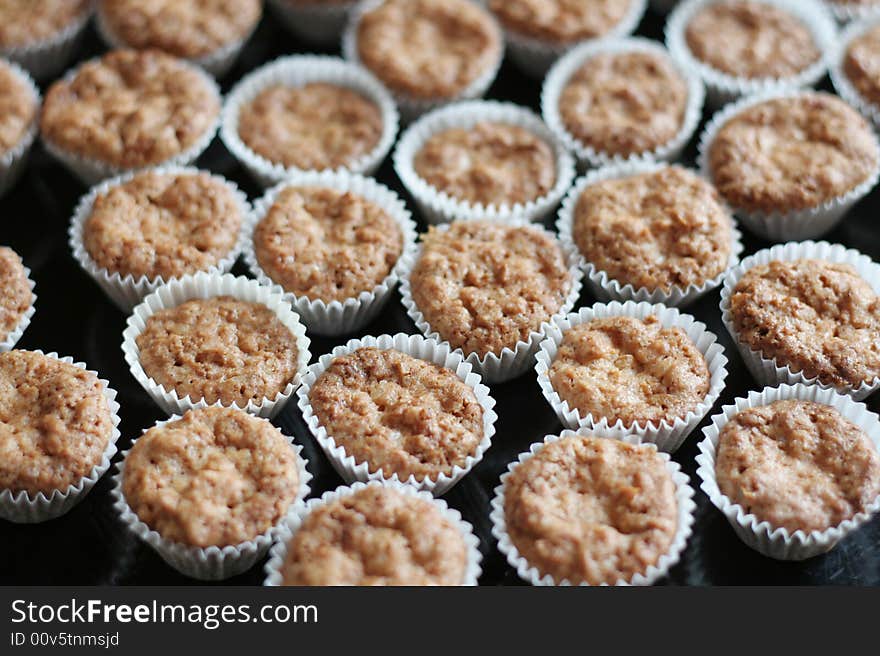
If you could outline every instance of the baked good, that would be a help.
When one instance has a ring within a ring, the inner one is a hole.
[[[718,487],[724,495],[760,520],[769,522],[773,528],[784,528],[790,531],[824,531],[865,510],[880,494],[880,455],[866,433],[830,406],[808,401],[790,399],[739,411],[720,430],[715,467]]]
[[[244,408],[249,402],[259,403],[264,398],[273,399],[292,382],[298,371],[298,351],[296,337],[269,308],[261,304],[243,301],[227,296],[191,300],[174,307],[160,310],[147,319],[143,330],[136,339],[140,363],[146,375],[167,390],[175,390],[179,398],[189,397],[195,401],[203,398],[208,405],[219,401],[225,405],[236,404]]]
[[[811,259],[799,259],[791,261],[775,261],[748,269],[736,284],[730,297],[730,314],[738,339],[767,358],[824,384],[840,387],[857,387],[880,376],[880,298],[851,265]]]
[[[712,185],[694,173],[679,166],[669,165],[650,171],[597,181],[584,189],[575,205],[572,223],[572,238],[579,251],[587,261],[622,285],[630,284],[635,288],[670,291],[674,287],[685,289],[690,285],[701,285],[727,270],[732,248],[732,220]]]
[[[281,567],[282,585],[311,586],[342,585],[458,585],[463,583],[467,565],[467,547],[458,528],[431,502],[392,488],[370,485],[318,506],[307,515],[287,545],[286,557]]]
[[[564,253],[554,237],[536,227],[475,220],[454,222],[445,229],[431,228],[423,237],[422,251],[409,277],[413,301],[430,327],[454,348],[483,356],[489,353],[500,354],[505,347],[513,349],[519,341],[525,342],[562,308],[572,284]]]
[[[32,89],[25,83],[7,62],[0,60],[0,158],[15,147],[25,138],[35,121],[38,109],[37,102]]]
[[[254,254],[261,269],[274,282],[295,295],[328,302],[356,298],[361,292],[370,291],[390,274],[403,250],[403,235],[400,226],[382,207],[355,194],[324,187],[288,186],[279,193],[261,221],[255,227],[253,237]]]
[[[260,536],[284,518],[290,506],[297,498],[301,482],[297,455],[287,438],[267,421],[234,409],[209,407],[189,411],[181,418],[151,428],[135,441],[125,460],[122,476],[122,491],[126,502],[139,519],[166,540],[197,547],[236,545]]]
[[[671,547],[677,528],[677,505],[673,480],[657,451],[646,445],[633,445],[617,440],[586,436],[573,436],[549,443],[513,469],[504,483],[504,518],[509,537],[521,556],[543,576],[548,575],[557,583],[601,585],[627,581],[656,563]]]
[[[472,388],[459,379],[453,371],[399,351],[365,347],[348,354],[336,357],[311,387],[308,398],[315,416],[334,442],[358,463],[366,462],[371,472],[381,470],[388,479],[395,473],[402,482],[413,476],[418,482],[427,479],[436,480],[441,473],[451,476],[455,465],[464,468],[468,457],[474,455],[484,435],[482,409]]]
[[[555,156],[552,146],[532,132],[520,126],[498,122],[484,121],[467,128],[454,127],[441,131],[429,137],[415,155],[413,165],[417,174],[431,186],[457,200],[495,206],[525,204],[543,197],[553,189],[557,176]]]
[[[6,246],[0,246],[0,341],[5,340],[9,334],[19,325],[23,316],[31,306],[33,299],[33,295],[27,275],[22,261],[16,252]]]
[[[862,98],[875,105],[880,105],[880,24],[866,31],[851,41],[847,47],[843,57],[842,70],[846,77]]]
[[[49,498],[54,490],[66,491],[69,486],[77,484],[100,464],[113,433],[112,413],[103,385],[93,373],[49,356],[29,351],[13,350],[0,354],[0,488],[16,493],[22,491],[33,497],[40,493]]]
[[[7,49],[31,45],[52,39],[77,22],[91,9],[91,0],[0,0],[0,48]]]
[[[518,34],[535,39],[562,44],[567,44],[605,36],[626,18],[632,8],[635,0],[489,0],[489,7],[504,27]]]
[[[96,196],[90,213],[83,223],[82,240],[89,257],[100,267],[123,276],[167,280],[187,274],[210,269],[229,256],[237,244],[244,217],[240,203],[227,183],[206,173],[179,173],[147,171],[136,175],[127,181],[112,187]]]

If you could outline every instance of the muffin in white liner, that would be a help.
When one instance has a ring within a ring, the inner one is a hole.
[[[276,14],[286,28],[298,37],[309,42],[325,46],[338,45],[348,20],[350,12],[358,0],[339,0],[331,2],[324,0],[268,0]]]
[[[502,383],[520,376],[533,366],[535,353],[556,318],[561,318],[571,311],[580,296],[583,275],[575,255],[566,245],[560,244],[568,266],[571,287],[560,309],[537,329],[530,333],[528,341],[518,341],[513,348],[505,347],[499,355],[491,352],[481,357],[475,352],[465,354],[461,348],[455,349],[487,383]],[[413,299],[409,275],[401,280],[400,291],[402,303],[408,315],[422,334],[426,337],[441,342],[445,340],[427,322]],[[503,222],[508,225],[540,227],[520,219],[510,219]],[[412,262],[417,262],[421,253],[420,246]],[[438,230],[446,230],[450,224],[438,226]],[[548,230],[543,232],[552,235]]]
[[[699,285],[692,283],[685,288],[674,286],[668,290],[643,287],[637,289],[630,283],[623,284],[595,266],[580,253],[574,241],[573,232],[574,215],[581,195],[587,187],[605,180],[623,178],[642,173],[650,173],[664,168],[668,164],[649,161],[632,161],[593,170],[577,180],[563,201],[556,225],[560,240],[575,252],[583,269],[588,288],[595,297],[604,300],[633,301],[679,307],[692,303],[721,284],[727,271],[738,263],[743,250],[742,237],[731,212],[731,252],[728,266],[723,272]]]
[[[880,106],[874,104],[862,95],[850,81],[844,70],[844,61],[848,50],[853,41],[880,24],[880,5],[878,3],[876,13],[873,17],[852,22],[841,32],[829,64],[829,72],[834,88],[842,98],[857,109],[866,117],[871,120],[876,129],[880,125]]]
[[[583,40],[565,43],[557,43],[536,38],[505,28],[505,36],[507,51],[513,61],[523,72],[532,77],[543,78],[557,59]],[[647,4],[646,0],[628,0],[630,7],[624,18],[605,34],[595,39],[589,39],[589,43],[599,39],[606,39],[626,37],[636,30],[645,12]]]
[[[227,149],[244,166],[260,185],[267,188],[301,169],[270,161],[246,145],[238,133],[239,116],[242,107],[267,88],[278,85],[297,88],[307,84],[320,82],[340,86],[359,93],[378,107],[382,115],[383,131],[378,143],[370,152],[357,158],[341,169],[370,176],[377,169],[391,148],[397,135],[399,116],[394,100],[377,79],[364,69],[335,57],[311,55],[282,56],[253,71],[239,81],[227,96],[223,109],[220,136]]]
[[[880,3],[871,3],[847,2],[844,0],[838,2],[834,2],[830,0],[824,0],[823,4],[831,13],[838,23],[845,24],[854,21],[880,17]]]
[[[428,223],[437,224],[459,219],[504,219],[519,217],[533,221],[542,219],[556,208],[573,181],[575,174],[574,160],[563,145],[536,114],[529,109],[512,104],[493,101],[472,101],[450,104],[423,116],[409,127],[399,140],[393,156],[395,171],[405,187],[413,197],[422,216]],[[441,132],[455,128],[468,128],[485,121],[501,123],[526,129],[551,147],[555,154],[556,177],[555,184],[548,193],[527,203],[485,205],[456,198],[430,184],[418,174],[414,167],[414,160],[429,139]]]
[[[547,445],[569,437],[594,435],[593,431],[582,429],[577,431],[565,430],[558,435],[546,435],[543,441],[532,444],[529,451],[521,453],[516,461],[509,464],[507,471],[501,476],[500,485],[495,488],[491,506],[492,535],[498,540],[498,548],[505,555],[508,562],[522,579],[535,586],[572,585],[567,579],[556,583],[550,573],[544,576],[521,555],[509,536],[504,511],[506,482],[519,465],[533,456]],[[692,532],[695,504],[693,500],[694,491],[690,485],[688,476],[682,472],[680,466],[665,453],[658,452],[675,486],[675,498],[677,505],[677,526],[670,548],[654,565],[649,566],[644,573],[638,573],[628,580],[618,580],[613,585],[627,585],[644,586],[651,585],[664,576],[678,561]],[[629,434],[624,434],[614,438],[626,443],[636,445],[643,444],[649,448],[656,448]],[[585,586],[590,584],[580,583]]]
[[[13,73],[31,92],[34,103],[34,115],[27,130],[18,143],[8,150],[0,155],[0,197],[10,190],[19,178],[26,167],[27,157],[38,133],[40,111],[41,107],[41,96],[39,90],[30,75],[22,68],[12,61],[5,61],[5,65],[9,66]]]
[[[112,459],[117,452],[116,443],[121,434],[118,428],[120,421],[119,413],[120,405],[116,402],[117,392],[110,387],[109,381],[102,379],[96,371],[89,370],[84,362],[76,362],[70,357],[63,357],[54,352],[45,354],[40,349],[32,352],[71,364],[96,376],[103,388],[103,393],[108,403],[111,415],[112,431],[99,463],[93,467],[89,475],[81,478],[76,485],[71,484],[64,490],[55,489],[48,497],[43,491],[32,497],[24,490],[14,494],[8,489],[0,490],[0,518],[17,523],[38,523],[56,518],[68,512],[86,496],[97,482],[110,467]]]
[[[211,273],[227,273],[233,267],[247,240],[246,225],[252,210],[246,195],[232,182],[218,175],[192,167],[170,166],[161,166],[155,168],[129,172],[98,184],[81,197],[74,211],[68,230],[68,241],[72,254],[80,265],[122,311],[129,312],[147,295],[168,282],[161,277],[150,278],[143,276],[136,278],[130,274],[122,275],[99,266],[88,253],[83,242],[84,224],[90,216],[97,197],[129,181],[137,175],[145,172],[174,175],[192,175],[207,174],[214,180],[228,187],[234,196],[241,212],[242,224],[237,241],[232,250],[207,271]]]
[[[438,496],[444,494],[463,478],[482,459],[485,452],[490,448],[497,418],[494,408],[496,401],[490,394],[489,388],[482,384],[480,375],[473,372],[470,364],[459,351],[451,349],[448,343],[418,335],[399,334],[393,335],[369,336],[351,340],[319,358],[302,377],[302,385],[298,390],[298,404],[306,424],[337,473],[348,483],[375,481],[383,483],[402,483]],[[402,482],[396,472],[389,476],[380,468],[372,472],[370,463],[364,461],[359,463],[340,446],[320,423],[312,408],[309,396],[313,385],[337,357],[350,354],[361,348],[373,347],[384,350],[396,350],[422,360],[428,361],[450,370],[472,390],[483,411],[483,436],[474,453],[468,456],[463,467],[455,464],[451,474],[441,473],[435,478],[426,477],[418,481],[413,474]]]
[[[31,272],[29,268],[24,266],[24,271],[31,293],[31,298],[29,307],[21,316],[16,326],[4,336],[0,335],[3,338],[0,341],[0,352],[5,352],[13,349],[29,325],[35,312],[35,304],[38,296],[34,293],[35,283],[31,277]]]
[[[673,161],[679,157],[696,129],[701,118],[705,92],[700,79],[671,57],[670,53],[658,42],[639,37],[592,41],[576,46],[558,60],[551,69],[544,80],[541,96],[541,111],[545,122],[550,129],[577,158],[581,168],[592,168],[639,158],[644,159]],[[641,52],[664,58],[672,64],[687,84],[688,96],[682,124],[676,135],[669,141],[649,151],[627,155],[614,154],[600,151],[583,143],[572,134],[565,125],[559,107],[560,97],[570,80],[587,60],[597,55],[630,53]]]
[[[770,4],[800,19],[811,33],[821,56],[817,61],[795,75],[778,78],[749,78],[733,76],[716,69],[696,57],[687,45],[686,30],[692,18],[705,7],[720,0],[682,0],[669,16],[665,29],[665,43],[671,55],[706,84],[707,104],[716,107],[745,96],[773,91],[788,90],[812,86],[821,80],[828,68],[828,59],[837,38],[836,25],[827,10],[816,0],[759,0]]]
[[[291,513],[271,549],[269,558],[264,567],[266,575],[264,586],[282,586],[282,579],[280,570],[287,555],[287,546],[310,513],[325,505],[370,486],[380,485],[377,481],[355,482],[348,486],[342,486],[326,492],[319,498],[312,498],[298,508],[298,512]],[[444,500],[435,498],[428,493],[395,481],[388,481],[381,484],[394,489],[404,494],[429,502],[452,524],[459,530],[467,549],[467,563],[462,586],[476,586],[478,579],[482,572],[480,565],[482,558],[479,548],[480,542],[473,532],[473,527],[463,519],[458,511],[448,506]]]
[[[126,459],[131,449],[122,452],[122,460],[117,463],[111,491],[114,509],[118,512],[121,520],[132,533],[152,548],[170,566],[184,575],[201,580],[220,580],[229,578],[249,569],[266,554],[274,541],[281,535],[288,516],[297,512],[310,492],[309,482],[312,477],[307,468],[308,461],[302,455],[303,448],[293,442],[293,438],[282,433],[296,454],[299,483],[299,488],[296,497],[285,514],[268,530],[254,538],[235,545],[202,547],[196,547],[166,539],[138,518],[125,499],[122,488]],[[173,415],[169,419],[158,422],[150,428],[163,426],[167,423],[181,419],[181,415]],[[137,442],[137,438],[132,440],[132,446]]]
[[[603,437],[637,436],[644,442],[653,443],[663,452],[674,453],[709,412],[725,387],[727,357],[715,334],[692,316],[659,304],[614,301],[607,304],[599,303],[554,321],[536,356],[537,381],[542,393],[565,428],[585,430]],[[636,422],[626,425],[619,419],[612,423],[605,417],[584,416],[560,397],[551,384],[548,372],[554,361],[566,330],[598,319],[620,316],[642,319],[652,315],[657,317],[664,328],[676,326],[682,329],[704,357],[710,375],[709,390],[702,402],[684,416],[658,422],[648,421],[643,424]]]
[[[264,398],[257,402],[250,401],[244,408],[235,403],[222,405],[234,407],[263,418],[274,418],[289,400],[300,383],[310,357],[308,349],[310,341],[298,316],[284,298],[281,288],[265,286],[254,280],[229,274],[207,273],[202,272],[170,281],[145,297],[133,310],[123,334],[122,351],[133,376],[161,409],[170,415],[176,414],[181,415],[189,410],[210,405],[203,398],[193,399],[188,396],[180,398],[175,389],[167,389],[146,374],[140,362],[136,339],[145,329],[147,320],[160,310],[176,307],[189,300],[229,296],[241,301],[263,304],[271,310],[296,338],[298,373],[285,389],[272,398]]]
[[[475,99],[483,96],[494,81],[504,57],[504,43],[501,29],[492,17],[499,37],[499,46],[497,56],[493,64],[455,96],[429,99],[416,98],[389,90],[392,94],[400,111],[402,123],[410,123],[423,114],[444,105],[461,100]],[[342,37],[342,54],[349,61],[361,65],[357,41],[359,24],[363,15],[380,6],[385,0],[362,0],[350,11],[349,20]],[[492,15],[486,8],[487,14]],[[482,6],[481,2],[475,3]]]
[[[784,527],[774,527],[767,521],[763,521],[734,502],[720,491],[716,478],[716,454],[721,430],[734,415],[746,409],[768,405],[778,400],[797,399],[832,406],[844,417],[866,432],[876,449],[880,450],[880,417],[849,397],[818,386],[798,384],[792,385],[784,384],[778,387],[767,387],[760,391],[750,391],[747,397],[736,398],[733,404],[723,406],[719,414],[712,416],[710,424],[703,428],[705,439],[699,443],[698,468],[697,473],[702,480],[701,487],[711,501],[725,516],[740,539],[751,548],[766,556],[780,560],[795,561],[804,560],[829,551],[845,536],[869,520],[880,508],[880,495],[866,510],[824,531],[812,531],[806,534],[802,529],[791,533]]]
[[[327,336],[336,336],[355,332],[374,319],[386,305],[401,278],[407,274],[412,265],[416,249],[417,229],[404,203],[395,192],[370,178],[342,171],[294,172],[288,178],[271,189],[254,203],[254,210],[246,221],[243,246],[245,262],[259,282],[266,285],[277,285],[260,266],[254,250],[253,235],[255,228],[266,215],[280,192],[289,187],[326,187],[342,192],[350,192],[381,207],[399,225],[403,238],[403,249],[395,265],[386,277],[370,290],[363,291],[355,297],[327,302],[285,292],[285,298],[291,304],[310,333]]]
[[[795,372],[786,364],[778,362],[775,358],[766,358],[760,350],[754,350],[738,337],[731,312],[731,297],[739,281],[748,270],[756,266],[768,264],[773,261],[791,261],[801,259],[816,259],[836,263],[851,265],[876,293],[880,294],[880,265],[858,251],[824,241],[818,242],[807,241],[781,244],[759,251],[745,259],[727,273],[721,290],[720,305],[723,323],[735,343],[744,362],[755,380],[763,385],[794,384],[815,385],[824,389],[835,389],[839,392],[848,394],[859,402],[880,388],[880,376],[872,381],[864,381],[856,388],[838,389],[822,383],[816,378],[808,378],[800,371]]]

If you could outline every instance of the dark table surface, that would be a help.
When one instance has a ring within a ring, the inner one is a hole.
[[[70,355],[98,371],[119,393],[122,437],[119,450],[127,449],[131,438],[164,416],[129,373],[120,348],[126,318],[79,267],[69,251],[66,232],[75,203],[86,189],[38,146],[33,150],[27,171],[15,188],[0,201],[0,243],[14,247],[32,271],[38,297],[35,317],[18,346]],[[64,517],[38,525],[16,525],[0,519],[0,584],[165,585],[198,583],[175,572],[120,524],[111,505],[109,475],[102,478],[85,500]],[[846,538],[831,553],[800,563],[776,562],[747,548],[698,488],[695,531],[679,563],[662,583],[672,585],[756,584],[845,584],[880,585],[880,516]],[[497,549],[491,530],[488,511],[492,493],[509,462],[546,434],[558,432],[562,427],[540,393],[533,374],[527,374],[512,382],[492,387],[498,411],[497,435],[482,462],[443,498],[470,522],[481,540],[483,585],[522,583]],[[235,67],[221,81],[225,92],[248,71],[282,54],[315,51],[283,31],[270,13],[265,17]],[[727,386],[714,411],[756,387],[720,321],[717,290],[687,309],[717,334],[730,359]],[[880,190],[861,202],[827,239],[853,247],[880,261]],[[313,478],[313,496],[342,484],[307,430],[294,403],[289,404],[275,422],[304,446]],[[541,81],[528,79],[506,62],[487,96],[537,108]],[[233,179],[254,199],[261,191],[217,139],[198,161],[198,165]],[[399,303],[391,301],[383,315],[364,329],[362,335],[416,331]],[[697,488],[695,457],[702,434],[698,428],[674,456]],[[648,11],[638,34],[662,40],[662,18]],[[228,583],[255,585],[263,583],[262,563]],[[376,177],[407,197],[387,160]],[[102,52],[102,46],[91,31],[79,54],[79,60]],[[314,358],[347,339],[313,339],[311,350]],[[767,246],[764,241],[745,235],[746,254]],[[872,411],[880,411],[880,394],[867,401]],[[695,138],[684,159],[693,162]],[[585,292],[578,306],[595,301]],[[240,262],[233,271],[246,274]]]

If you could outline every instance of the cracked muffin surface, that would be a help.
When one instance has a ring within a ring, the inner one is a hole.
[[[632,9],[633,0],[490,0],[489,6],[504,27],[524,36],[559,43],[573,43],[584,40],[603,37],[624,20]]]
[[[0,246],[0,290],[2,294],[0,298],[0,341],[5,340],[9,334],[18,326],[22,318],[31,306],[33,299],[33,295],[22,260],[14,250],[4,246]]]
[[[33,92],[10,65],[4,61],[0,59],[0,157],[20,144],[34,123],[38,109],[36,99]]]

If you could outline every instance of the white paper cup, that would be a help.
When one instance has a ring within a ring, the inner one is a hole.
[[[704,96],[703,85],[699,78],[671,57],[664,47],[657,42],[639,37],[593,41],[587,42],[573,48],[556,62],[544,80],[541,97],[541,109],[544,120],[550,129],[577,158],[582,168],[591,168],[638,159],[674,161],[679,157],[695,131],[702,115]],[[681,128],[673,138],[649,151],[623,155],[600,151],[580,141],[566,127],[559,109],[560,98],[569,81],[590,58],[607,53],[619,54],[633,52],[642,52],[665,58],[674,66],[688,86],[688,96]]]
[[[74,20],[67,26],[48,38],[23,45],[0,49],[0,56],[15,62],[37,79],[42,81],[53,77],[66,67],[76,51],[92,13],[91,4]]]
[[[543,575],[521,555],[509,536],[504,509],[506,483],[519,465],[532,457],[547,445],[569,437],[593,434],[586,430],[575,431],[565,430],[559,435],[547,435],[543,441],[532,444],[529,451],[520,454],[517,460],[509,464],[508,471],[501,476],[500,485],[495,488],[491,506],[492,533],[498,541],[498,548],[505,555],[508,562],[517,572],[521,579],[535,586],[573,585],[566,579],[556,582],[550,574]],[[675,498],[677,506],[677,527],[669,550],[659,558],[656,564],[649,566],[645,572],[636,574],[628,580],[621,579],[612,584],[617,586],[626,585],[644,586],[651,585],[666,574],[678,561],[692,532],[695,504],[693,500],[694,492],[690,485],[688,476],[682,472],[678,463],[671,460],[667,454],[658,452],[675,486]],[[637,436],[621,435],[618,439],[629,444],[642,444]],[[645,448],[654,449],[654,445],[644,444]],[[590,584],[579,583],[585,587]]]
[[[876,17],[880,17],[880,4],[861,4],[857,2],[833,2],[826,0],[822,3],[828,9],[839,24],[843,25],[852,21],[871,19]]]
[[[880,24],[880,5],[877,5],[877,15],[871,18],[857,21],[850,24],[842,31],[831,56],[829,72],[835,89],[842,98],[857,109],[877,127],[880,126],[880,107],[861,95],[850,81],[844,70],[844,61],[848,50],[853,41]]]
[[[149,278],[145,276],[135,277],[130,274],[122,275],[99,266],[85,248],[83,241],[83,231],[85,223],[91,215],[96,198],[129,181],[137,175],[147,172],[174,175],[192,175],[207,174],[215,181],[225,185],[235,197],[241,216],[242,225],[235,245],[217,264],[206,270],[210,273],[226,273],[231,270],[244,246],[247,235],[245,231],[247,220],[251,213],[251,208],[246,195],[232,182],[216,174],[190,167],[164,166],[124,174],[98,184],[82,197],[75,208],[68,230],[68,241],[72,254],[80,265],[122,311],[127,313],[147,295],[168,282],[162,277]]]
[[[201,580],[220,580],[229,578],[249,569],[266,554],[274,540],[280,535],[288,515],[297,511],[310,491],[309,482],[312,477],[307,468],[308,461],[303,458],[301,446],[294,444],[292,438],[282,434],[290,444],[291,448],[296,454],[299,482],[299,487],[296,497],[284,515],[270,528],[255,538],[234,545],[202,547],[196,547],[166,539],[138,518],[125,499],[122,488],[126,459],[131,449],[122,453],[123,459],[117,464],[111,492],[114,508],[129,531],[152,548],[170,566],[184,575]],[[178,415],[174,415],[167,420],[156,422],[155,428],[182,418]],[[138,440],[133,439],[132,447]]]
[[[522,218],[532,221],[541,220],[555,209],[570,186],[575,174],[574,160],[563,145],[536,114],[525,108],[512,104],[493,101],[471,101],[448,105],[425,115],[409,127],[399,141],[393,156],[396,173],[415,201],[422,217],[430,224],[446,223],[453,220]],[[526,203],[484,205],[457,198],[433,186],[418,174],[414,166],[414,160],[430,138],[443,131],[456,128],[469,129],[484,121],[513,125],[527,130],[542,140],[555,152],[556,182],[547,194]]]
[[[759,251],[743,260],[739,265],[731,269],[726,276],[721,291],[720,308],[724,325],[736,345],[743,360],[755,380],[762,385],[793,384],[816,385],[825,389],[835,389],[832,385],[823,384],[816,378],[808,378],[800,371],[795,372],[789,365],[774,358],[766,358],[760,350],[754,350],[738,337],[731,311],[731,297],[738,283],[747,271],[756,266],[768,264],[773,261],[792,261],[800,259],[817,259],[834,263],[851,265],[857,272],[873,289],[875,293],[880,294],[880,266],[858,251],[836,244],[809,241],[781,244]],[[847,393],[856,400],[862,400],[880,388],[880,376],[872,381],[864,381],[856,388],[850,387],[838,389],[838,392]]]
[[[866,432],[876,449],[880,449],[880,417],[849,397],[817,386],[797,384],[749,392],[747,397],[736,398],[733,404],[723,406],[720,413],[713,416],[710,424],[703,428],[705,439],[699,444],[698,467],[697,473],[702,480],[701,487],[711,501],[725,516],[740,539],[751,548],[768,557],[780,560],[800,561],[829,551],[845,536],[869,520],[880,508],[880,495],[875,499],[866,510],[824,531],[812,531],[806,534],[802,529],[791,533],[784,527],[774,527],[767,521],[762,521],[739,505],[734,503],[720,491],[716,477],[716,456],[721,430],[739,412],[751,408],[764,406],[779,400],[796,399],[824,404],[835,408],[844,417]]]
[[[587,188],[601,181],[629,177],[643,173],[649,173],[665,168],[667,163],[647,161],[633,161],[593,170],[577,180],[565,198],[560,209],[556,225],[560,240],[576,253],[584,273],[588,288],[594,296],[602,300],[633,301],[679,307],[690,304],[720,285],[727,271],[738,263],[743,249],[740,232],[737,228],[732,211],[728,210],[731,221],[731,250],[727,269],[700,284],[691,283],[686,287],[676,286],[666,289],[641,287],[637,289],[630,283],[623,283],[588,261],[578,249],[573,236],[574,215],[581,196]]]
[[[298,513],[291,513],[276,542],[271,549],[269,559],[264,568],[266,573],[265,586],[281,586],[282,582],[280,570],[287,555],[287,546],[309,514],[324,506],[354,493],[369,486],[381,485],[373,481],[366,483],[356,482],[349,486],[342,486],[326,492],[319,498],[313,498],[300,507]],[[450,507],[441,499],[436,499],[426,492],[395,482],[385,482],[384,486],[393,488],[403,494],[418,498],[430,503],[440,512],[442,516],[459,530],[467,550],[467,563],[462,586],[476,586],[481,572],[480,562],[482,558],[479,548],[479,539],[474,535],[472,526],[462,518],[458,511]]]
[[[334,336],[353,333],[375,319],[390,299],[400,279],[407,274],[412,265],[416,249],[417,229],[403,201],[391,190],[372,179],[342,171],[294,172],[288,178],[271,189],[261,198],[255,202],[254,209],[245,225],[244,258],[250,270],[262,285],[277,285],[260,266],[254,250],[253,235],[255,228],[265,217],[279,194],[288,187],[326,187],[342,192],[350,192],[382,208],[399,226],[403,237],[402,252],[390,273],[377,285],[343,301],[334,300],[329,302],[285,292],[285,298],[293,307],[311,334]]]
[[[48,494],[40,492],[32,498],[25,490],[14,493],[7,489],[0,490],[0,518],[17,523],[38,523],[50,520],[65,514],[81,501],[110,467],[112,459],[117,451],[116,443],[120,435],[118,428],[120,422],[119,411],[120,407],[116,400],[117,392],[109,386],[109,382],[99,377],[98,373],[88,369],[85,363],[75,361],[70,357],[61,357],[55,352],[44,354],[40,349],[33,352],[75,366],[97,376],[101,385],[111,413],[112,431],[99,463],[92,468],[88,476],[84,476],[75,484],[71,484],[64,490],[57,489]]]
[[[298,317],[284,297],[280,287],[268,287],[248,278],[206,273],[198,273],[194,275],[188,275],[165,284],[144,298],[142,302],[134,308],[123,334],[122,351],[133,376],[161,409],[170,415],[181,415],[189,410],[210,405],[203,398],[193,399],[188,396],[181,398],[175,389],[167,389],[146,374],[140,362],[139,350],[136,341],[138,336],[143,332],[150,317],[161,310],[178,306],[187,301],[195,299],[207,299],[219,296],[230,296],[242,301],[261,304],[269,308],[296,338],[298,373],[286,387],[273,398],[264,398],[257,402],[251,401],[243,408],[236,404],[220,404],[226,407],[234,407],[260,417],[271,419],[278,414],[297,388],[310,358],[308,349],[310,342]]]
[[[13,74],[29,89],[33,99],[34,107],[34,115],[26,131],[17,144],[0,155],[0,198],[12,188],[19,178],[26,167],[27,158],[38,132],[41,103],[41,95],[34,81],[26,71],[12,61],[5,61],[4,63],[10,68]]]
[[[286,28],[297,37],[314,44],[324,46],[338,45],[348,20],[350,11],[356,5],[356,0],[341,2],[329,2],[318,0],[269,0],[269,4],[273,7],[277,16]]]
[[[9,351],[13,349],[29,325],[35,312],[35,304],[38,296],[34,293],[35,283],[31,277],[31,270],[27,267],[23,265],[24,272],[31,292],[31,298],[29,307],[21,316],[16,326],[4,336],[0,342],[0,353]]]

